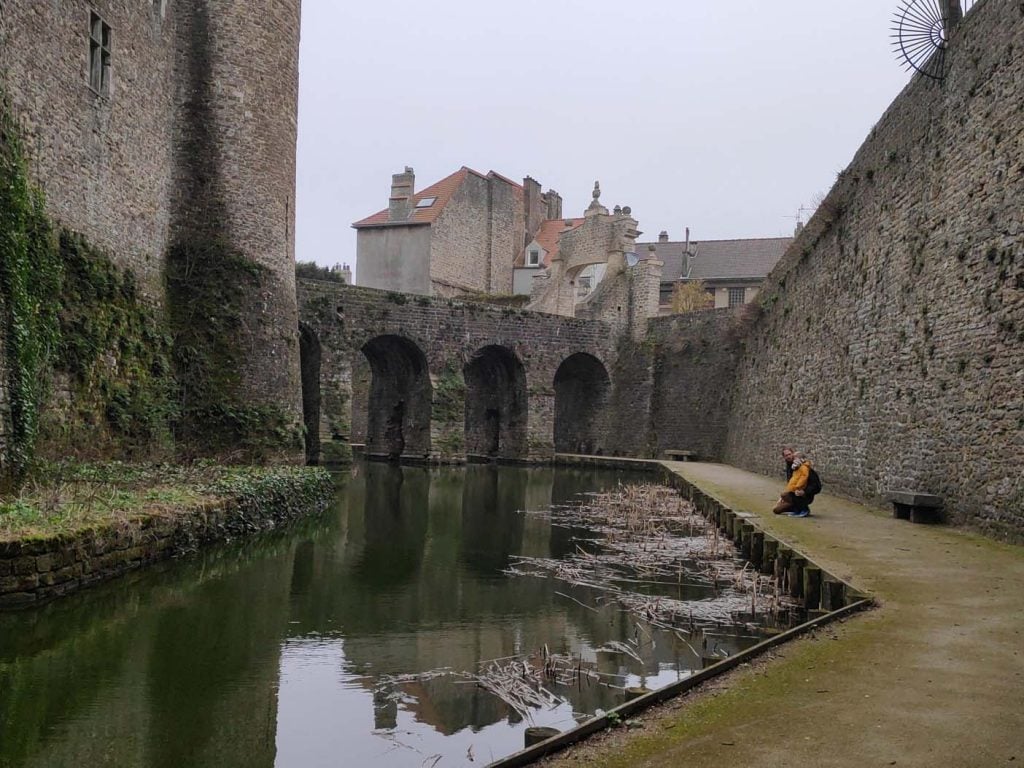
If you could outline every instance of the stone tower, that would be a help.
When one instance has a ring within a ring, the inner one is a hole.
[[[235,281],[214,262],[199,270],[215,283],[223,277],[226,291],[235,291],[241,318],[231,343],[237,345],[229,359],[237,361],[238,395],[253,406],[277,409],[291,426],[302,424],[294,266],[295,156],[297,129],[298,55],[301,0],[187,0],[179,4],[178,86],[179,94],[175,149],[175,195],[171,230],[172,260],[175,247],[192,248],[193,258],[214,261],[226,257],[256,266],[259,279]]]
[[[300,0],[59,0],[0,0],[0,85],[20,123],[33,180],[46,193],[47,211],[56,226],[81,234],[121,268],[132,271],[146,300],[166,311],[177,339],[188,328],[187,347],[208,355],[195,378],[201,384],[216,380],[221,386],[195,392],[213,412],[241,414],[240,423],[263,423],[253,416],[275,410],[275,429],[302,425],[294,273],[294,212]],[[212,377],[210,362],[220,361],[222,370]],[[224,315],[209,324],[211,307]]]

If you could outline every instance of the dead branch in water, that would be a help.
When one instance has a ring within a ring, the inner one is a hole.
[[[743,559],[732,542],[719,536],[719,530],[673,489],[651,484],[622,486],[613,492],[589,494],[578,504],[558,506],[546,513],[554,525],[586,531],[588,538],[576,540],[576,552],[564,559],[519,557],[507,573],[513,575],[553,576],[572,585],[597,591],[655,627],[671,630],[684,627],[690,631],[718,624],[732,624],[738,621],[755,622],[759,616],[772,618],[796,605],[785,596],[776,579],[762,576]],[[559,593],[566,598],[587,606],[575,597]]]

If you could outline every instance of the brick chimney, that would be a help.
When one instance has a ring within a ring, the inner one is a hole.
[[[669,235],[667,231],[664,230],[659,233],[658,242],[663,243],[669,242]]]
[[[414,194],[415,180],[415,175],[412,167],[406,166],[404,172],[392,175],[392,184],[389,202],[389,221],[395,222],[408,220],[412,211],[412,199]]]
[[[562,209],[563,203],[560,194],[550,188],[545,195],[547,206],[547,216],[548,220],[556,220],[562,218]]]

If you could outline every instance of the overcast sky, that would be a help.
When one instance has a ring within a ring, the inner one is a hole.
[[[828,189],[908,78],[889,49],[889,23],[899,0],[702,0],[518,0],[453,0],[365,2],[358,0],[304,0],[301,54],[297,224],[297,258],[326,264],[354,262],[356,237],[350,223],[387,206],[391,174],[413,165],[419,190],[465,165],[482,172],[494,170],[518,181],[528,174],[563,195],[565,216],[578,215],[588,203],[593,182],[600,179],[605,205],[630,205],[648,240],[664,229],[679,240],[688,225],[695,240],[786,235],[792,232],[799,207]]]

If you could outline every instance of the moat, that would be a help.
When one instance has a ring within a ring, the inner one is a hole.
[[[482,765],[519,750],[528,724],[570,729],[579,719],[621,703],[626,687],[658,688],[701,668],[702,656],[731,654],[758,641],[758,631],[742,623],[704,630],[712,645],[643,622],[591,588],[553,577],[509,575],[525,560],[569,559],[595,542],[594,532],[553,521],[544,511],[624,483],[652,481],[650,476],[611,471],[481,466],[435,470],[361,463],[338,476],[336,502],[327,513],[283,532],[156,567],[35,610],[0,616],[0,766],[356,766]],[[540,651],[576,658],[588,673],[574,686],[548,685],[560,701],[521,713],[465,676],[485,663]],[[719,590],[680,575],[678,584],[655,588],[658,595],[685,601],[715,600]]]

